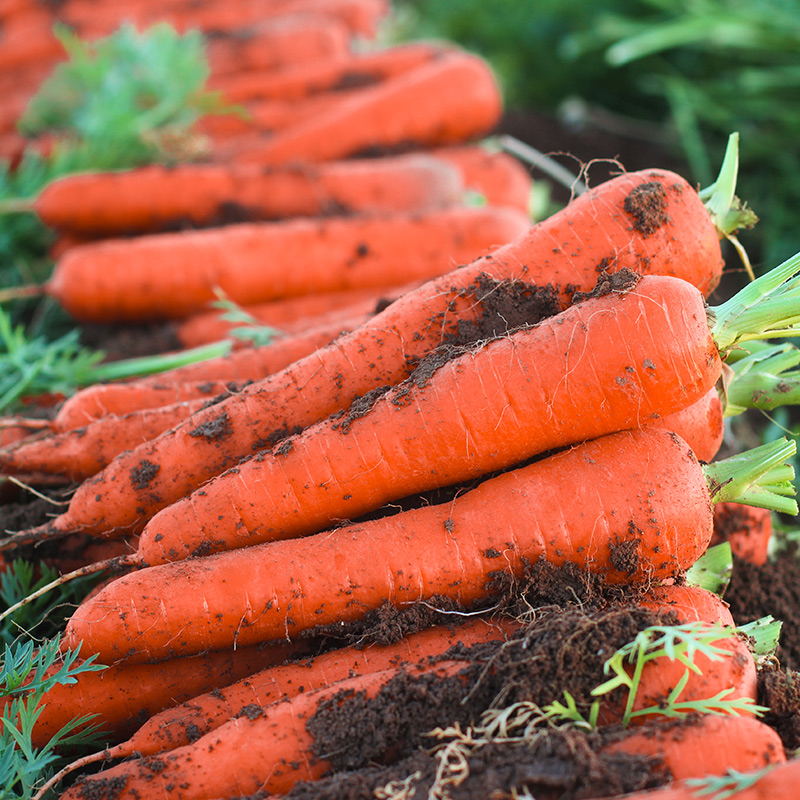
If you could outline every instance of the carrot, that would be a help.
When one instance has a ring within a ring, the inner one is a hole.
[[[479,261],[410,292],[352,334],[245,391],[243,398],[222,403],[216,412],[198,414],[188,424],[125,457],[119,457],[90,488],[78,489],[67,516],[54,522],[55,529],[103,530],[110,528],[138,527],[146,516],[184,496],[201,483],[239,461],[270,434],[308,425],[345,407],[356,398],[382,385],[398,383],[410,374],[412,363],[483,316],[484,324],[476,326],[478,339],[509,329],[502,305],[495,317],[492,304],[500,292],[517,286],[505,281],[528,277],[535,283],[553,284],[565,306],[572,295],[566,284],[588,291],[596,281],[595,265],[603,263],[614,269],[633,267],[685,276],[706,293],[716,285],[722,265],[716,229],[695,192],[674,173],[651,171],[620,176],[583,195],[565,210],[532,228],[528,234]],[[210,441],[187,436],[188,432],[219,418],[224,411],[233,434]],[[147,494],[131,490],[127,476],[144,461],[160,466]],[[661,224],[638,225],[642,199],[662,197],[663,202]],[[512,323],[534,322],[554,309],[543,302],[547,295],[531,291],[532,300],[542,299]],[[174,457],[180,457],[180,467],[171,468]]]
[[[341,57],[348,53],[351,33],[343,22],[321,15],[307,13],[279,17],[254,26],[230,31],[210,39],[207,46],[208,61],[212,72],[218,74],[245,72],[252,70],[276,70],[287,66],[321,59]]]
[[[0,451],[0,474],[35,475],[41,480],[41,476],[48,475],[79,481],[93,476],[120,454],[154,439],[163,432],[181,423],[200,410],[210,407],[239,391],[236,384],[217,386],[216,381],[168,386],[161,384],[139,387],[135,385],[117,384],[104,385],[82,397],[79,406],[71,405],[69,416],[59,414],[54,421],[54,427],[70,424],[78,417],[91,413],[93,403],[103,403],[106,413],[77,427],[49,436],[39,436],[32,440]],[[274,346],[290,360],[297,354],[304,355],[327,343],[341,333],[354,329],[365,317],[345,319],[314,328],[305,334],[280,340]],[[158,398],[182,395],[191,399],[160,406]],[[265,441],[265,446],[282,438],[284,434],[277,434]],[[115,405],[116,411],[108,414],[107,405]],[[133,407],[131,411],[124,413],[125,407]],[[208,391],[219,388],[216,395]]]
[[[297,780],[317,778],[332,765],[317,751],[313,729],[306,724],[317,711],[326,705],[332,711],[337,704],[346,705],[349,697],[356,696],[360,703],[372,698],[398,675],[398,667],[351,678],[325,688],[297,693],[286,700],[261,708],[261,713],[242,714],[193,743],[164,754],[154,770],[155,761],[140,760],[121,765],[87,780],[88,786],[111,781],[133,795],[143,780],[152,781],[151,790],[159,790],[162,782],[182,786],[186,793],[178,797],[195,798],[215,797],[232,789],[239,793],[260,788],[285,793]],[[753,660],[739,639],[734,653],[716,673],[687,683],[682,696],[687,700],[699,700],[714,696],[720,687],[738,686],[743,671],[752,676],[746,691],[755,691]],[[464,683],[464,696],[470,696],[475,690],[474,682],[484,680],[494,660],[487,656],[488,667],[480,662],[471,669],[468,661],[436,659],[432,665],[420,663],[406,667],[407,674],[428,681],[432,678],[453,678]],[[783,752],[778,735],[764,726],[744,725],[738,730],[758,736],[759,744],[729,757],[741,768],[782,760]],[[661,666],[671,666],[663,656],[645,666],[639,687],[645,689],[635,707],[644,708],[654,697],[664,701],[672,688],[667,687],[659,693],[652,690],[651,681],[658,678]],[[653,746],[652,754],[665,744],[667,738],[651,727],[648,735],[634,733],[631,738],[631,752],[643,752],[649,740]],[[234,764],[233,752],[242,745],[244,734],[254,743],[248,748],[248,765]],[[543,653],[535,657],[539,671],[555,667]],[[436,680],[421,684],[432,697],[438,694]],[[704,728],[706,734],[719,731],[720,726],[712,724]],[[391,750],[391,737],[380,744]],[[521,637],[515,645],[527,644],[527,637]],[[487,699],[491,700],[495,692],[487,691]],[[445,724],[453,720],[442,718],[439,722]],[[413,722],[410,727],[411,736],[415,732]],[[407,746],[406,742],[396,742],[400,747]],[[749,671],[741,667],[749,663]],[[624,748],[616,746],[613,752]]]
[[[707,327],[702,296],[687,283],[671,278],[652,276],[641,280],[633,291],[590,300],[443,365],[430,376],[425,370],[379,397],[366,397],[346,414],[312,426],[271,453],[263,453],[205,484],[201,494],[193,494],[158,513],[145,527],[139,548],[143,559],[148,565],[183,558],[200,549],[211,552],[320,531],[338,519],[353,519],[389,501],[439,487],[457,484],[514,464],[544,451],[647,423],[653,414],[669,412],[704,394],[716,380],[720,366]],[[594,343],[604,342],[601,353]]]
[[[625,795],[618,800],[696,800],[702,796],[730,798],[730,800],[795,800],[797,795],[797,787],[800,780],[800,759],[795,758],[784,764],[779,764],[769,770],[763,769],[744,772],[728,772],[722,775],[708,775],[692,780],[684,781],[661,789]]]
[[[482,195],[488,204],[494,206],[507,206],[515,208],[530,216],[530,205],[532,182],[529,172],[519,161],[503,152],[492,152],[479,147],[449,147],[432,151],[433,155],[455,166],[461,174],[466,187]]]
[[[387,601],[397,605],[441,594],[469,607],[485,597],[488,572],[501,568],[519,577],[524,561],[543,557],[557,565],[571,560],[615,583],[667,577],[692,564],[704,552],[712,532],[712,514],[706,478],[688,447],[674,434],[652,429],[609,435],[490,480],[447,503],[417,509],[301,539],[290,539],[144,569],[121,577],[74,614],[67,627],[66,643],[83,642],[102,657],[163,658],[293,635],[315,625],[356,619]],[[145,530],[133,565],[162,552],[161,559],[178,558],[176,543],[161,541],[154,527]],[[792,447],[779,445],[763,469],[779,464]],[[208,538],[198,546],[196,556],[215,549],[217,542]],[[181,620],[181,635],[177,641],[170,620]],[[732,499],[722,487],[713,496],[718,500]],[[604,482],[603,498],[596,492],[599,478]],[[503,555],[503,565],[492,560],[495,552]],[[168,598],[158,587],[170,585]],[[634,497],[628,488],[632,482],[638,488]],[[252,537],[241,531],[241,544]],[[712,469],[726,470],[726,461]],[[283,529],[274,536],[289,536]]]
[[[213,652],[156,664],[114,664],[101,671],[81,673],[73,684],[58,684],[43,697],[44,707],[34,726],[32,738],[34,746],[41,747],[69,720],[88,712],[99,714],[94,722],[101,723],[108,739],[117,740],[130,734],[146,719],[160,711],[203,692],[231,683],[268,666],[278,664],[293,656],[302,655],[305,648],[301,642],[296,644],[274,644],[267,647],[241,648],[235,651]]]
[[[399,287],[389,287],[380,290],[362,289],[308,295],[260,304],[244,306],[244,310],[262,324],[282,330],[291,330],[307,324],[309,320],[336,312],[342,313],[349,308],[366,309],[371,301],[373,309],[386,306],[402,294],[415,288],[416,284]],[[177,325],[176,334],[183,347],[191,347],[203,342],[217,341],[228,336],[235,324],[224,320],[225,312],[220,310],[196,314]]]
[[[501,109],[501,100],[495,80],[486,64],[476,56],[460,53],[448,53],[435,61],[390,79],[378,86],[364,88],[357,95],[313,119],[277,134],[260,147],[254,147],[240,157],[242,161],[279,164],[295,160],[324,161],[350,156],[370,148],[395,148],[413,143],[421,148],[458,143],[483,135],[497,123]]]
[[[438,627],[411,634],[395,644],[358,649],[350,647],[330,652],[299,665],[284,665],[268,668],[223,689],[202,695],[153,716],[127,740],[106,753],[107,758],[126,757],[135,753],[150,755],[185,745],[223,724],[250,705],[264,706],[297,693],[327,686],[352,675],[377,671],[404,663],[417,663],[430,656],[443,653],[457,642],[469,645],[479,641],[491,641],[520,627],[515,621],[500,619],[491,621],[479,618],[449,630]],[[735,627],[729,610],[717,596],[696,587],[671,585],[651,589],[637,603],[656,612],[670,610],[682,622],[701,622]],[[746,659],[737,683],[751,688],[754,675]]]
[[[689,443],[698,459],[705,462],[711,462],[718,452],[724,437],[723,412],[723,402],[716,387],[712,387],[701,398],[685,408],[662,417],[652,422],[656,426],[676,433]]]
[[[243,103],[254,100],[275,100],[292,101],[322,92],[333,92],[343,89],[372,85],[406,72],[440,56],[448,47],[440,43],[412,42],[380,50],[302,64],[298,64],[276,71],[261,71],[219,76],[212,75],[208,83],[209,88],[221,91],[228,102]]]
[[[216,230],[144,236],[131,241],[107,241],[75,248],[63,256],[46,288],[76,318],[93,321],[128,320],[163,317],[176,318],[201,310],[213,298],[217,287],[236,303],[251,303],[318,292],[363,287],[382,287],[396,284],[401,270],[403,280],[420,280],[437,275],[519,235],[528,227],[527,219],[511,209],[471,209],[460,208],[417,215],[359,219],[295,220],[276,223],[244,224]]]
[[[715,545],[726,541],[730,543],[733,555],[757,565],[764,565],[767,560],[769,545],[772,533],[772,516],[768,510],[737,503],[721,503],[716,506],[714,512],[714,532],[710,544]]]
[[[48,184],[35,201],[34,208],[47,225],[82,234],[103,235],[159,230],[180,219],[195,225],[207,225],[217,220],[275,219],[287,217],[372,212],[382,213],[424,211],[455,204],[463,188],[455,170],[422,153],[406,156],[367,161],[339,162],[316,166],[276,167],[268,170],[246,165],[185,164],[178,167],[149,166],[122,172],[80,174],[68,176]]]

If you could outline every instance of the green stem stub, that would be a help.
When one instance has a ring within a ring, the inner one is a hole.
[[[791,515],[797,515],[798,507],[795,501],[794,469],[789,460],[796,454],[796,442],[782,438],[726,459],[704,466],[712,502],[737,502]]]
[[[777,345],[770,345],[740,358],[730,365],[733,376],[726,386],[726,405],[724,411],[726,417],[734,416],[743,412],[749,408],[757,408],[768,412],[783,406],[800,404],[800,370],[794,368],[800,365],[800,349],[789,343]]]
[[[723,542],[710,548],[685,573],[686,582],[691,585],[697,586],[715,594],[722,596],[727,588],[733,571],[733,559],[731,547],[729,542]]]
[[[735,195],[738,172],[738,157],[739,135],[737,131],[730,135],[720,172],[715,182],[701,191],[700,196],[705,202],[706,208],[721,238],[734,234],[737,230],[751,228],[758,222],[758,217],[748,206]]]
[[[750,640],[750,650],[756,658],[767,658],[775,655],[779,642],[783,622],[775,619],[770,614],[751,622],[738,626],[737,631],[747,636]]]
[[[787,336],[800,336],[800,253],[797,253],[782,264],[750,283],[725,303],[710,309],[712,335],[722,356],[738,343],[758,339],[766,339]]]

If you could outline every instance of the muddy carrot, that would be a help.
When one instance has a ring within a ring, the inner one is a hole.
[[[109,240],[72,249],[60,260],[46,290],[78,319],[99,321],[181,317],[205,308],[219,288],[234,302],[244,304],[319,292],[396,285],[398,281],[421,280],[440,275],[520,235],[529,225],[524,216],[511,209],[458,208],[410,216],[402,215],[375,218],[311,220],[301,219],[272,223],[242,224],[214,230],[144,236],[133,240]]]
[[[245,220],[371,212],[385,213],[423,211],[455,204],[461,194],[462,184],[452,166],[442,166],[429,155],[413,155],[369,161],[338,162],[315,166],[276,167],[268,170],[246,165],[187,164],[177,167],[150,166],[122,172],[86,173],[64,177],[47,185],[32,206],[47,225],[74,232],[105,235],[142,231],[156,231],[178,220],[205,226],[217,220],[240,222]]]
[[[69,514],[55,524],[56,529],[100,530],[141,525],[142,518],[188,494],[202,482],[235,464],[272,433],[306,426],[347,407],[354,399],[383,385],[397,384],[409,375],[415,363],[444,341],[462,343],[501,334],[520,324],[534,324],[571,300],[568,284],[589,292],[597,279],[595,266],[603,262],[612,269],[636,267],[685,277],[704,292],[710,292],[720,278],[721,260],[717,229],[693,189],[673,173],[652,171],[623,175],[583,195],[564,211],[531,228],[529,233],[489,256],[406,294],[357,331],[246,390],[240,398],[225,401],[213,413],[203,412],[173,433],[116,460],[92,486],[79,489]],[[160,466],[146,493],[133,490],[126,477],[144,461]],[[209,442],[188,432],[223,418],[231,433]],[[182,459],[180,469],[161,468],[165,455],[177,451],[178,442],[188,442],[193,456]],[[517,281],[527,279],[536,284],[553,284],[559,295]]]
[[[771,513],[767,510],[737,503],[722,503],[715,506],[714,521],[714,533],[710,544],[714,545],[726,541],[730,543],[732,552],[737,557],[758,565],[766,564],[773,529]]]
[[[289,539],[149,568],[125,575],[75,612],[67,628],[67,643],[82,641],[103,657],[162,658],[293,635],[315,625],[356,619],[384,602],[416,602],[440,593],[468,607],[485,598],[488,572],[501,569],[519,577],[525,561],[543,557],[557,565],[571,560],[615,583],[664,578],[691,565],[704,552],[712,532],[711,498],[704,471],[678,436],[651,428],[604,437],[493,479],[445,504],[425,507],[299,539]],[[791,469],[783,465],[793,446],[783,442],[768,454],[753,450],[747,461],[768,486],[791,476]],[[734,460],[709,467],[715,500],[741,499],[737,493],[747,494],[738,478],[719,489],[720,477],[738,465]],[[770,490],[756,482],[751,494],[770,494]],[[170,620],[180,620],[181,634],[177,641]],[[148,549],[157,553],[164,545],[156,538]],[[572,500],[558,498],[566,486]],[[140,539],[140,555],[129,562],[140,563],[144,541]],[[422,547],[427,556],[421,563],[416,554]],[[206,550],[215,546],[213,538],[203,543]],[[603,495],[597,492],[598,479],[603,481]],[[168,597],[158,588],[169,584]],[[776,504],[788,500],[775,494]],[[791,491],[787,483],[778,493]],[[212,596],[211,583],[220,589]]]

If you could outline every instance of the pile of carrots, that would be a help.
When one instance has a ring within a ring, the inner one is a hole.
[[[56,19],[91,37],[106,34],[123,20],[201,28],[209,38],[212,85],[249,114],[204,121],[214,157],[202,163],[70,176],[47,185],[31,208],[59,233],[52,279],[27,291],[54,296],[78,321],[116,323],[171,320],[184,347],[230,337],[230,354],[146,379],[90,386],[64,401],[50,421],[4,420],[0,473],[38,487],[76,484],[64,513],[0,540],[0,554],[9,559],[33,546],[78,538],[89,544],[61,581],[110,568],[112,574],[73,612],[62,643],[109,666],[51,690],[33,733],[42,745],[70,718],[93,711],[107,733],[107,750],[79,759],[59,778],[66,798],[217,798],[325,792],[325,782],[353,769],[396,764],[431,728],[450,729],[462,748],[480,748],[498,708],[509,720],[529,699],[503,670],[510,653],[529,669],[557,670],[534,646],[541,615],[577,612],[539,598],[525,617],[522,587],[539,565],[579,570],[605,588],[583,612],[593,630],[618,613],[637,620],[632,633],[684,625],[714,645],[682,662],[662,653],[639,672],[628,664],[637,694],[590,709],[594,696],[577,697],[579,711],[614,736],[595,751],[596,758],[660,758],[662,788],[635,797],[684,798],[695,780],[733,770],[766,775],[734,798],[785,797],[797,771],[776,731],[757,719],[757,663],[721,599],[683,579],[712,543],[727,539],[738,556],[765,561],[773,511],[795,515],[791,443],[779,442],[720,461],[724,416],[780,395],[786,403],[794,346],[758,343],[797,332],[800,259],[796,256],[722,305],[706,305],[723,272],[720,239],[732,234],[731,162],[709,200],[677,174],[655,168],[612,178],[536,225],[530,219],[531,178],[520,162],[474,143],[499,122],[501,94],[488,64],[448,44],[414,43],[381,49],[364,45],[389,10],[381,0],[127,0],[125,8],[71,0],[51,6],[28,0],[1,0],[3,30],[27,36],[27,49],[0,46],[0,63],[18,68],[20,99],[60,57],[50,28]],[[350,760],[325,749],[320,731],[371,705],[408,722]],[[369,785],[367,797],[453,796],[467,777],[441,757],[425,784],[420,771]],[[369,631],[376,617],[439,608],[378,645],[334,647],[335,632]],[[391,698],[437,697],[445,686],[475,700],[464,718],[419,714]],[[215,301],[234,302],[251,333],[269,328],[269,344],[251,344]],[[665,718],[677,699],[684,704],[679,724]],[[743,400],[731,387],[759,377]],[[13,155],[11,124],[1,149]],[[566,700],[558,685],[547,703]],[[656,785],[619,785],[617,793]]]

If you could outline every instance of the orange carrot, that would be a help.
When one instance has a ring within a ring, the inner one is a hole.
[[[316,625],[357,619],[387,601],[397,605],[443,595],[468,607],[484,599],[489,572],[501,569],[519,577],[525,563],[542,557],[558,565],[570,560],[617,583],[662,578],[691,565],[705,549],[712,533],[712,515],[706,479],[690,451],[674,434],[654,429],[612,434],[484,482],[478,488],[441,505],[429,506],[299,539],[290,539],[145,569],[121,577],[76,611],[67,627],[65,642],[71,646],[80,641],[103,658],[164,658],[294,635]],[[169,552],[177,543],[165,543],[154,536],[147,545],[140,539],[140,555],[163,552],[165,558],[180,557]],[[180,620],[180,638],[175,637],[173,620]],[[205,539],[205,549],[216,547],[214,539]],[[159,587],[170,586],[167,596]],[[502,564],[492,556],[500,552]]]
[[[714,518],[714,533],[710,544],[715,545],[726,541],[730,543],[733,555],[757,565],[764,565],[767,560],[769,545],[772,533],[772,516],[768,510],[732,502],[719,504],[715,507]]]
[[[332,92],[344,89],[371,85],[406,72],[438,57],[448,48],[444,44],[421,42],[411,42],[386,49],[296,65],[277,71],[262,71],[220,76],[213,75],[209,81],[209,88],[221,91],[230,103],[242,103],[254,100],[277,100],[292,101],[322,92]]]
[[[529,226],[525,217],[511,209],[455,209],[416,215],[357,219],[295,220],[276,223],[242,224],[216,230],[145,236],[130,241],[112,240],[71,249],[59,262],[46,291],[59,300],[70,313],[81,320],[102,321],[184,316],[201,309],[212,300],[217,287],[237,303],[254,303],[315,292],[395,285],[399,280],[420,280],[441,274],[521,234]]]
[[[217,75],[255,70],[274,70],[315,60],[342,57],[348,53],[351,33],[343,22],[325,16],[306,13],[279,17],[245,28],[233,30],[211,38],[207,44],[208,61],[212,72]]]
[[[490,206],[507,206],[516,208],[528,216],[531,212],[530,206],[532,182],[529,172],[520,162],[503,152],[491,152],[481,147],[458,147],[442,148],[432,151],[433,155],[455,166],[461,174],[466,187],[481,194]]]
[[[244,165],[189,164],[171,168],[152,166],[121,172],[76,174],[52,182],[41,192],[33,206],[44,222],[53,227],[88,235],[105,235],[158,230],[179,220],[195,225],[207,225],[219,219],[231,221],[371,212],[382,213],[426,211],[455,204],[463,187],[456,171],[423,154],[393,158],[267,169]]]
[[[487,132],[497,123],[501,109],[501,100],[495,80],[486,64],[476,56],[460,53],[448,53],[435,61],[388,80],[378,86],[364,88],[355,96],[313,119],[279,133],[260,147],[254,147],[240,157],[242,161],[279,164],[295,160],[322,161],[346,157],[371,148],[395,148],[413,143],[422,148],[464,142]]]
[[[293,656],[302,655],[305,648],[300,644],[275,644],[265,647],[242,648],[223,652],[213,652],[156,664],[116,664],[100,671],[81,673],[75,683],[55,685],[43,698],[44,707],[33,729],[33,746],[42,747],[68,720],[86,713],[96,713],[109,739],[118,740],[128,735],[153,714],[205,691],[226,685],[265,667],[278,664]]]
[[[653,421],[654,425],[676,433],[689,443],[699,460],[709,462],[713,460],[720,448],[724,437],[723,408],[717,389],[713,387],[698,400],[687,407]]]
[[[534,227],[526,235],[481,260],[408,293],[355,332],[248,389],[242,395],[196,416],[187,424],[124,457],[118,457],[90,487],[78,489],[68,515],[55,523],[56,528],[100,531],[141,525],[143,515],[148,517],[238,461],[272,433],[308,425],[348,406],[354,399],[382,385],[398,383],[409,375],[413,364],[465,324],[487,314],[497,334],[507,329],[507,322],[491,316],[489,302],[505,284],[481,290],[481,275],[500,281],[523,278],[542,285],[552,283],[565,305],[571,296],[566,285],[589,291],[596,280],[595,266],[602,263],[612,269],[633,268],[684,276],[706,293],[719,281],[721,258],[716,229],[694,191],[674,173],[650,171],[623,175],[583,195],[565,210]],[[161,466],[147,492],[133,491],[127,477],[143,460]],[[187,434],[203,425],[213,423],[224,411],[232,434],[209,441]],[[661,212],[646,218],[640,204],[647,198],[646,207]],[[182,367],[182,377],[198,374]],[[180,466],[172,469],[172,460],[180,458]],[[531,315],[518,322],[536,320]]]
[[[284,331],[297,330],[322,317],[328,318],[333,314],[349,314],[352,309],[367,311],[371,305],[372,310],[384,307],[404,293],[416,287],[416,283],[399,287],[389,287],[379,290],[370,288],[308,295],[260,304],[244,306],[244,310],[260,323]],[[223,320],[225,312],[220,310],[196,314],[176,326],[176,334],[183,347],[192,347],[226,338],[237,324]]]

